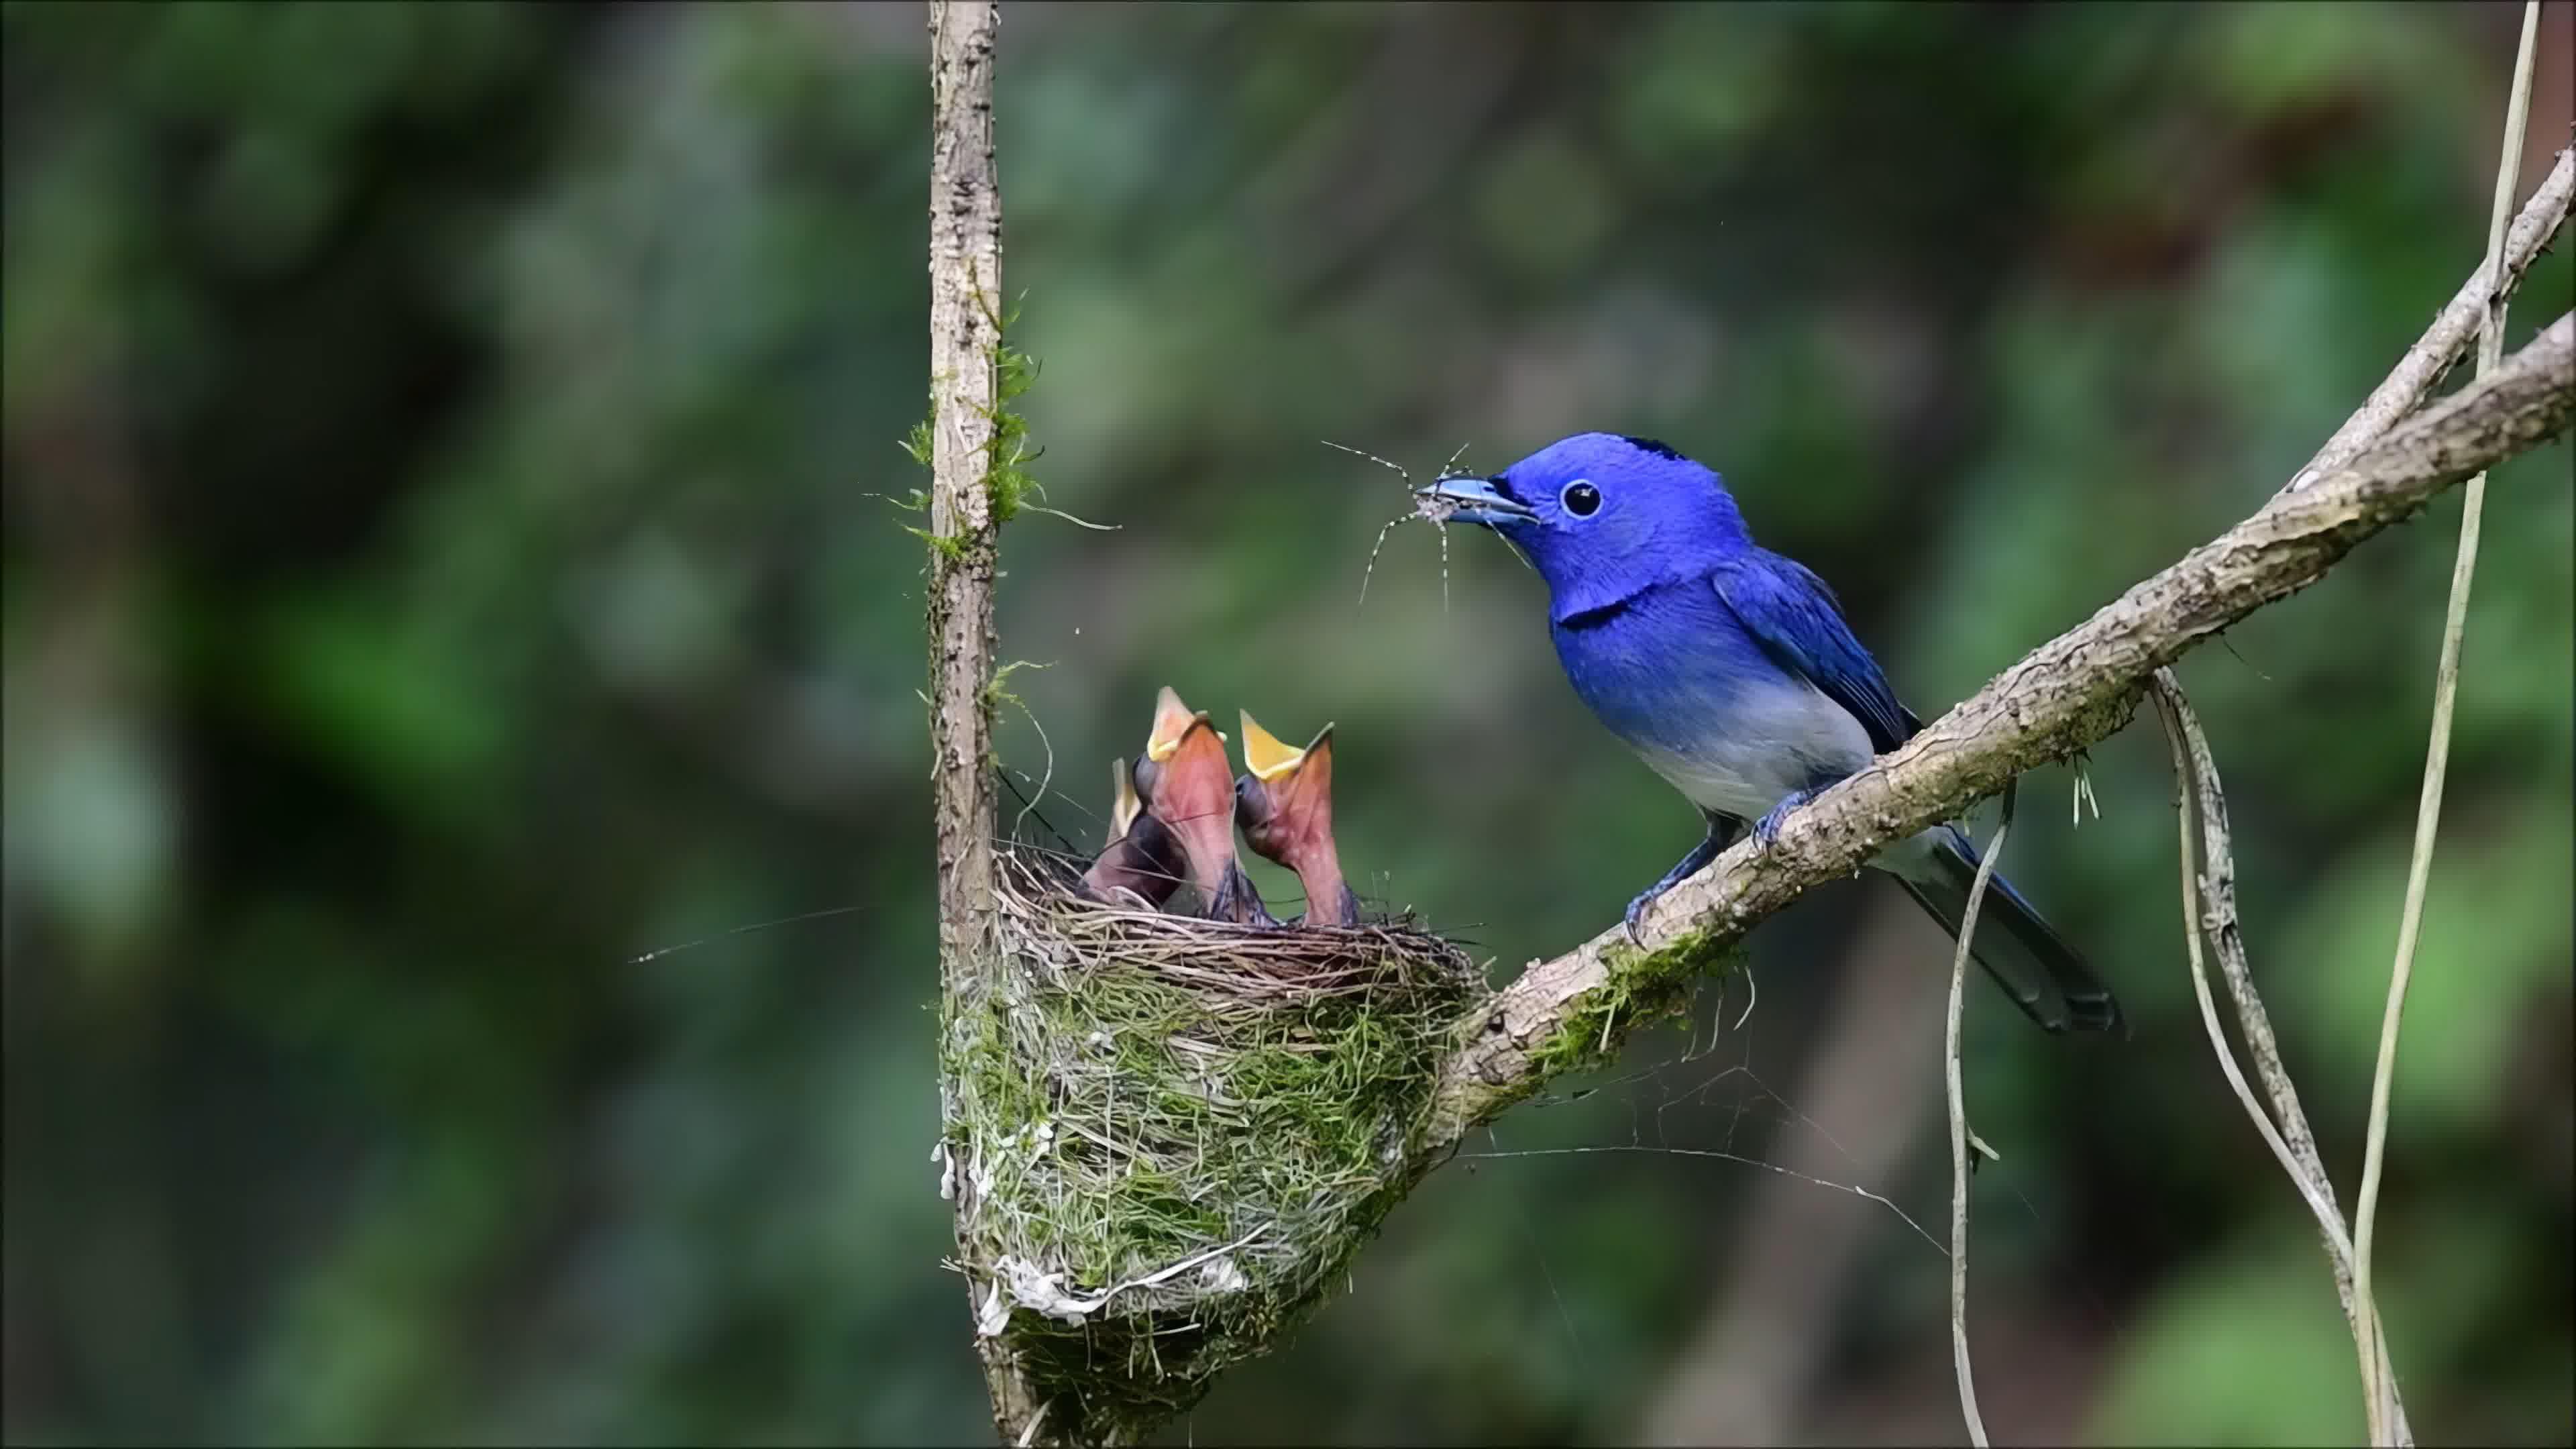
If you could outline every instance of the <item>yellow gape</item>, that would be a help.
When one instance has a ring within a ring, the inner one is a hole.
[[[1306,749],[1295,749],[1287,746],[1259,725],[1245,710],[1240,715],[1244,738],[1243,749],[1246,766],[1255,778],[1267,784],[1294,773],[1312,751],[1331,734],[1334,725],[1327,723]]]

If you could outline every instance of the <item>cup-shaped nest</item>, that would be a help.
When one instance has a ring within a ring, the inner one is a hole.
[[[1130,1439],[1196,1401],[1223,1365],[1258,1351],[1300,1320],[1409,1182],[1442,1062],[1483,982],[1473,962],[1452,943],[1405,923],[1266,929],[1090,903],[1069,891],[1064,874],[1041,857],[1005,849],[997,876],[999,962],[980,993],[952,1004],[945,1030],[949,1133],[941,1148],[944,1191],[968,1194],[960,1255],[974,1284],[979,1334],[1002,1337],[1045,1402],[1050,1435],[1093,1441]]]

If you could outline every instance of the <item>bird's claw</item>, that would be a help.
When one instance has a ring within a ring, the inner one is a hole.
[[[1630,941],[1642,948],[1644,944],[1641,924],[1644,913],[1654,902],[1681,882],[1708,865],[1733,837],[1736,827],[1731,818],[1712,814],[1708,818],[1708,831],[1701,842],[1659,880],[1631,901],[1622,917]]]
[[[1631,943],[1642,949],[1644,945],[1641,924],[1644,913],[1663,892],[1659,887],[1641,893],[1630,902],[1623,913],[1623,922],[1626,933]]]
[[[1758,850],[1766,853],[1775,847],[1780,830],[1787,816],[1810,801],[1819,792],[1813,789],[1801,789],[1786,795],[1753,825],[1752,834]]]

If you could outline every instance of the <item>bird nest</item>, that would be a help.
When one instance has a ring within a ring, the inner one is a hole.
[[[1260,1350],[1299,1321],[1401,1192],[1456,1022],[1485,984],[1471,960],[1452,943],[1402,922],[1343,928],[1261,928],[1096,904],[1073,894],[1064,875],[1042,856],[1005,849],[998,870],[1000,969],[983,996],[956,1005],[946,1028],[951,1134],[942,1149],[948,1188],[972,1194],[960,1241],[979,1307],[978,1332],[1004,1340],[1046,1406],[1049,1435],[1091,1441],[1131,1439],[1195,1402],[1224,1365]]]

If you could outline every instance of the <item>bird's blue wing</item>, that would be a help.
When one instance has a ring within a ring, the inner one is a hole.
[[[1755,549],[1718,567],[1710,578],[1722,602],[1769,655],[1783,667],[1805,678],[1862,722],[1876,753],[1891,751],[1921,729],[1921,722],[1896,699],[1876,661],[1852,634],[1829,587],[1810,570],[1783,556]]]

